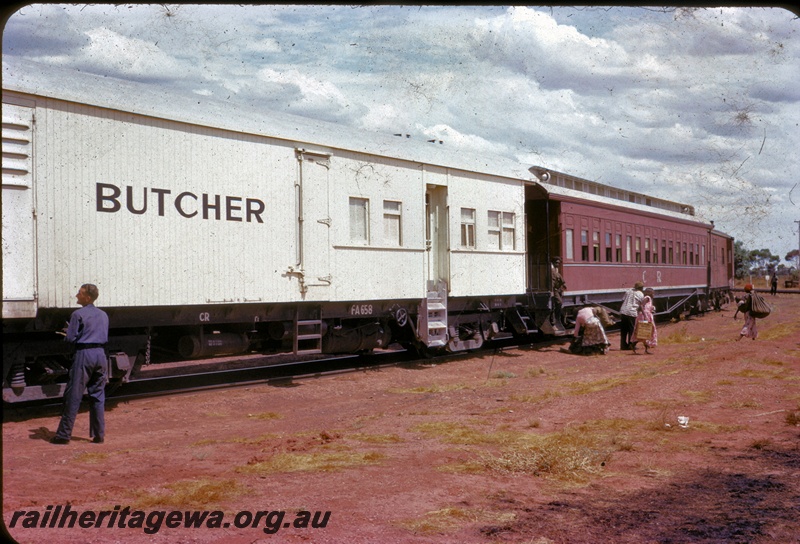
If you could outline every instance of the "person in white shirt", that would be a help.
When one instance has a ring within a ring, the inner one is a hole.
[[[639,305],[644,296],[643,292],[644,286],[642,282],[636,282],[633,288],[628,290],[624,296],[620,311],[621,322],[620,323],[620,330],[621,334],[620,345],[620,350],[629,350],[633,349],[631,342],[635,326]]]

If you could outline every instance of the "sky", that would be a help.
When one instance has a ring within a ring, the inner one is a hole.
[[[499,155],[605,184],[695,206],[697,217],[740,240],[746,249],[767,249],[782,258],[800,244],[800,43],[800,18],[783,8],[717,7],[713,8],[462,6],[345,5],[31,4],[5,14],[1,54],[146,84],[180,93],[223,100],[246,107],[285,112],[384,134],[405,133],[413,138],[442,140],[444,145],[480,154]]]

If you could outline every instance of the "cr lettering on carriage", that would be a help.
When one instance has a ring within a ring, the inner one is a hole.
[[[263,215],[266,207],[262,200],[254,198],[203,193],[199,195],[185,190],[174,197],[170,189],[144,187],[137,189],[131,186],[125,186],[124,195],[121,187],[107,183],[96,183],[96,212],[114,213],[122,211],[123,207],[131,214],[142,215],[154,209],[159,216],[165,216],[171,205],[178,214],[185,218],[193,218],[199,215],[205,220],[222,220],[234,222],[250,222],[264,223]]]

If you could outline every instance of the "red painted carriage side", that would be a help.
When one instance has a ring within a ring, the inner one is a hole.
[[[637,280],[657,290],[672,292],[690,292],[696,289],[705,289],[708,279],[709,233],[712,226],[701,222],[640,211],[632,207],[628,208],[598,202],[563,199],[560,204],[558,227],[561,234],[561,256],[563,260],[563,275],[567,285],[566,295],[616,293],[632,287]]]
[[[711,231],[710,238],[709,268],[710,272],[709,285],[711,289],[724,289],[733,288],[734,266],[733,255],[733,238],[725,234],[718,231]]]

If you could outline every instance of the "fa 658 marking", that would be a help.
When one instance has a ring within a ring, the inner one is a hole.
[[[353,304],[350,308],[350,312],[349,312],[351,316],[373,316],[373,304]]]

